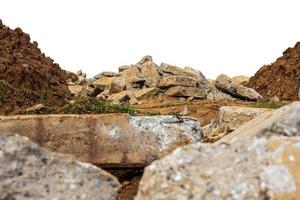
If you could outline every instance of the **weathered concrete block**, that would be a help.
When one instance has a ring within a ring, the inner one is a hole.
[[[230,144],[203,144],[199,143],[179,148],[171,154],[160,160],[154,162],[146,168],[140,183],[136,200],[161,200],[165,199],[172,200],[183,199],[200,200],[206,200],[210,199],[217,200],[229,199],[240,200],[260,200],[265,199],[288,200],[299,199],[300,195],[300,178],[299,174],[300,162],[300,137],[289,137],[277,136],[269,138],[245,138],[238,142]]]
[[[6,135],[0,134],[0,200],[39,200],[50,199],[87,200],[114,200],[120,185],[117,179],[103,170],[90,164],[78,162],[69,156],[62,155],[50,152],[42,148],[35,144],[27,138],[16,135]]]
[[[245,107],[231,106],[224,106],[220,108],[219,121],[220,124],[226,124],[228,131],[233,131],[242,125],[248,122],[254,118],[266,112],[270,112],[274,110],[272,109],[258,108]]]
[[[201,130],[199,122],[192,118],[173,116],[131,116],[124,114],[106,114],[102,115],[38,115],[16,116],[0,116],[0,132],[5,133],[17,133],[21,135],[26,136],[36,143],[52,151],[62,153],[74,155],[78,160],[104,166],[116,166],[120,167],[133,166],[145,166],[155,160],[163,157],[179,146],[187,144],[199,142],[200,140]]]
[[[219,143],[226,142],[233,142],[241,139],[245,137],[254,137],[252,136],[262,137],[260,136],[268,137],[272,135],[295,136],[300,136],[300,102],[294,102],[279,109],[274,111],[275,112],[270,112],[264,113],[245,124],[241,126],[237,129],[220,140],[218,141]]]

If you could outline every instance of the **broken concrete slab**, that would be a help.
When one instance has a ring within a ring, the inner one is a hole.
[[[220,140],[219,139],[218,143],[225,142],[233,142],[242,138],[247,137],[251,137],[255,136],[260,137],[268,137],[271,135],[297,136],[300,136],[300,102],[298,101],[285,106],[279,109],[272,112],[263,113],[263,114],[257,117],[245,124],[241,126],[237,129]]]
[[[82,200],[86,199],[95,200],[114,200],[120,185],[117,179],[110,174],[99,168],[90,164],[78,162],[69,156],[50,152],[40,147],[25,137],[17,135],[10,135],[0,134],[0,199],[11,200],[33,200],[56,199],[75,199]]]
[[[208,91],[204,89],[193,87],[177,86],[172,87],[168,88],[166,92],[165,93],[166,95],[176,97],[192,97],[200,99],[203,99],[207,97]]]
[[[249,107],[228,106],[227,106],[223,106],[220,108],[219,119],[219,124],[226,124],[226,126],[230,132],[235,130],[242,125],[248,122],[258,116],[264,113],[274,111],[274,109],[259,108]]]
[[[191,77],[183,76],[167,76],[163,78],[162,78],[159,83],[159,88],[167,88],[175,86],[183,86],[192,87],[196,87],[197,83],[197,80]]]
[[[133,92],[133,93],[137,100],[141,100],[149,98],[153,98],[159,91],[159,89],[154,87],[150,88],[144,88]]]
[[[273,110],[274,109],[256,108],[248,107],[228,106],[224,106],[220,108],[219,116],[218,120],[214,120],[209,124],[203,127],[202,128],[202,142],[214,142],[222,138],[226,135],[230,134],[233,131],[237,129],[251,120],[265,113],[272,112]]]
[[[0,116],[0,133],[17,133],[21,135],[29,137],[34,142],[51,151],[73,155],[80,161],[87,162],[107,167],[115,166],[120,167],[140,166],[142,167],[148,165],[153,161],[163,157],[179,146],[199,142],[200,140],[201,130],[199,122],[193,118],[174,116],[131,116],[124,114],[106,114],[102,115],[33,115],[11,116]]]
[[[244,100],[257,101],[263,99],[263,97],[253,89],[232,82],[231,78],[223,74],[219,76],[218,76],[215,82],[215,84],[216,88],[237,98]]]
[[[140,183],[136,200],[169,199],[190,199],[194,200],[203,199],[233,199],[237,200],[252,199],[274,199],[290,200],[297,199],[300,195],[300,178],[299,174],[300,162],[300,137],[286,137],[278,136],[269,138],[245,138],[238,142],[230,144],[203,144],[199,143],[190,145],[176,149],[173,153],[158,161],[156,161],[146,168]]]

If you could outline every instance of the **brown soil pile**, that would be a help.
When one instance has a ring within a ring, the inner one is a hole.
[[[298,100],[298,92],[300,85],[300,42],[298,42],[294,48],[289,48],[283,52],[283,56],[279,58],[272,64],[263,66],[249,81],[246,86],[250,87],[254,89],[266,98],[271,98],[276,96],[282,100]]]
[[[0,94],[2,96],[1,100],[0,109],[1,113],[8,113],[20,107],[31,105],[38,102],[45,101],[50,104],[55,104],[71,96],[66,84],[67,77],[69,76],[67,72],[63,71],[58,64],[55,64],[51,58],[45,56],[38,47],[37,42],[30,42],[30,36],[22,31],[19,27],[13,30],[3,24],[0,19],[0,79],[5,84],[1,86],[10,86],[6,89],[2,87],[2,93],[9,90],[10,92]],[[26,93],[26,95],[22,97],[22,93]],[[17,96],[17,102],[14,101]]]

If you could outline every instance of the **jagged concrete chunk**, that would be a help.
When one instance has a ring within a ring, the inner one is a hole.
[[[53,199],[84,200],[88,199],[93,200],[114,200],[120,185],[117,179],[105,171],[90,164],[78,162],[68,156],[51,153],[35,144],[28,139],[17,135],[8,135],[0,134],[0,199],[11,200],[36,200]]]
[[[146,168],[140,184],[136,200],[161,200],[166,199],[170,200],[185,199],[197,200],[204,199],[232,199],[236,200],[255,199],[261,200],[266,199],[275,199],[290,200],[297,199],[300,195],[300,178],[299,174],[300,162],[300,137],[273,137],[268,139],[264,138],[247,138],[231,145],[225,144],[221,144],[217,145],[200,143],[187,146],[176,150],[171,154],[159,161],[156,161]]]
[[[212,89],[207,96],[207,99],[215,101],[237,101],[238,99],[233,97],[230,95],[220,91],[215,88],[212,88]]]
[[[179,67],[171,65],[165,63],[161,63],[160,67],[160,71],[161,70],[165,73],[169,75],[171,75],[186,76],[190,77],[194,75],[193,73],[186,71],[183,69]]]
[[[224,106],[220,108],[219,119],[219,123],[222,124],[226,124],[227,127],[230,132],[235,130],[242,125],[248,122],[258,116],[264,113],[273,111],[273,109],[257,108],[246,107],[230,106]]]
[[[118,77],[108,77],[104,76],[100,78],[95,80],[92,84],[93,84],[94,88],[98,88],[102,91],[106,90],[104,89],[110,89],[111,87],[111,83]]]
[[[248,88],[242,85],[237,84],[232,82],[232,80],[228,77],[226,75],[222,74],[216,79],[215,84],[216,88],[233,96],[239,98],[243,100],[257,101],[258,100],[263,99],[263,97],[253,89],[252,88]]]
[[[197,83],[196,79],[192,78],[193,77],[179,76],[167,76],[163,78],[162,78],[159,84],[159,88],[167,88],[175,86],[183,86],[192,87],[196,87]]]
[[[193,118],[174,116],[131,116],[123,114],[106,114],[102,115],[39,115],[17,116],[0,116],[0,132],[5,133],[11,132],[26,136],[36,143],[52,151],[73,155],[81,161],[92,163],[102,166],[114,167],[139,166],[146,166],[154,160],[159,159],[172,151],[176,148],[183,145],[199,142],[201,135],[201,128],[199,122]]]
[[[118,78],[113,80],[111,84],[111,88],[110,92],[113,93],[117,93],[123,91],[125,88],[127,83],[126,82],[124,78],[120,78],[120,77]]]
[[[131,66],[127,65],[122,65],[124,66],[120,66],[118,70],[119,70],[119,73],[129,68]]]
[[[141,100],[149,98],[153,98],[159,91],[159,89],[154,87],[150,88],[146,88],[135,91],[133,93],[137,100]]]
[[[279,109],[273,112],[268,112],[261,115],[257,117],[245,124],[241,126],[237,129],[228,135],[223,138],[217,142],[232,142],[240,139],[246,137],[260,136],[267,137],[271,135],[297,136],[300,136],[300,102],[294,102]]]
[[[224,106],[220,108],[219,117],[218,119],[213,121],[209,124],[203,127],[202,128],[202,141],[205,142],[214,142],[222,138],[226,135],[237,129],[244,124],[257,117],[264,114],[265,113],[272,112],[273,110],[274,109],[256,108],[247,107],[229,106]]]
[[[242,84],[242,85],[247,83],[248,82],[250,78],[246,76],[242,75],[238,76],[236,76],[232,77],[232,82],[238,84]]]
[[[103,77],[116,77],[120,76],[120,73],[110,72],[101,72],[101,73],[94,76],[95,79],[99,79]]]
[[[169,96],[180,97],[192,97],[196,98],[203,99],[207,97],[208,91],[204,89],[193,87],[176,86],[168,88],[165,94]]]
[[[153,61],[152,63],[152,59],[148,61],[143,63],[141,68],[141,72],[142,76],[145,80],[145,85],[148,87],[157,87],[160,81],[161,77],[157,69],[158,67]]]

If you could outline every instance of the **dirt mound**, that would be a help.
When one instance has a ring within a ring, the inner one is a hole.
[[[19,28],[13,30],[3,24],[0,19],[0,79],[6,83],[5,85],[9,85],[9,91],[13,88],[19,91],[23,91],[30,95],[29,102],[25,102],[28,96],[19,97],[18,105],[9,105],[16,95],[14,92],[4,94],[1,96],[6,96],[1,99],[0,111],[3,113],[3,107],[5,107],[5,111],[9,113],[9,109],[15,109],[24,105],[31,104],[41,101],[46,101],[51,104],[56,103],[71,96],[71,95],[67,87],[66,81],[69,76],[68,73],[61,69],[58,64],[54,63],[52,59],[45,56],[38,47],[37,42],[31,42],[29,35],[25,33]]]
[[[298,100],[298,92],[300,85],[300,42],[298,42],[294,48],[289,48],[283,52],[283,56],[279,58],[275,62],[270,65],[266,65],[261,68],[250,80],[247,84],[247,86],[252,88],[259,92],[262,95],[267,98],[271,98],[275,96],[283,100]]]

